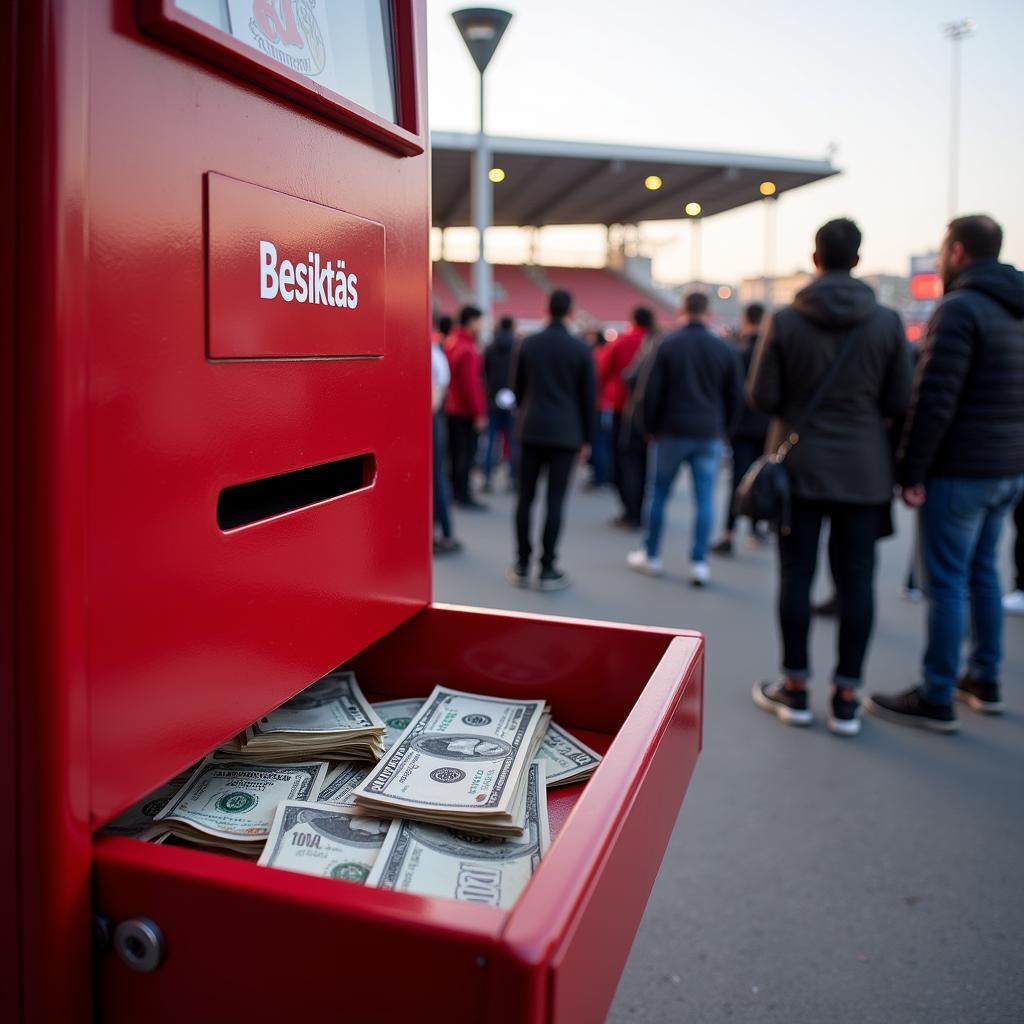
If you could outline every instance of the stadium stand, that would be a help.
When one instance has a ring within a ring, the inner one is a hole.
[[[565,288],[574,295],[580,319],[617,327],[626,324],[634,307],[648,305],[663,323],[671,323],[675,316],[671,307],[655,295],[610,269],[494,264],[495,318],[510,314],[527,330],[543,322],[548,294],[556,288]],[[459,296],[471,294],[471,263],[434,263],[434,304],[439,313],[454,313],[461,303]]]

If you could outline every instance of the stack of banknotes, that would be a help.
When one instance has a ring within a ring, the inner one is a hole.
[[[376,760],[384,753],[386,726],[360,690],[354,672],[335,670],[253,724],[222,747],[221,752],[225,757],[268,763],[290,762],[313,756],[335,759],[357,759]]]
[[[221,748],[153,793],[106,826],[105,831],[158,843],[191,843],[258,858],[262,865],[386,888],[508,907],[522,890],[548,846],[547,789],[587,779],[600,761],[599,755],[551,720],[544,702],[489,697],[438,686],[430,696],[368,704],[351,672],[334,672],[246,731],[244,751],[269,741],[271,754],[243,757],[240,747]],[[383,754],[368,761],[364,737],[373,735]]]

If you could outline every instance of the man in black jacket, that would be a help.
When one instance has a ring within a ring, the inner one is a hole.
[[[690,467],[694,486],[695,518],[690,570],[691,582],[698,587],[708,582],[710,575],[706,560],[713,526],[713,501],[714,485],[722,455],[723,438],[728,432],[741,403],[742,373],[738,358],[731,345],[709,331],[706,325],[709,305],[707,295],[696,292],[686,295],[683,308],[684,326],[664,339],[655,352],[643,390],[643,411],[645,430],[657,440],[655,479],[645,547],[630,553],[626,559],[630,568],[656,576],[663,569],[659,553],[665,510],[676,476],[685,461]]]
[[[737,487],[750,467],[764,452],[769,423],[768,418],[745,401],[730,436],[732,469],[731,490],[726,510],[725,525],[721,538],[710,550],[717,555],[729,556],[733,554],[733,536],[737,518],[735,500]],[[737,346],[745,381],[750,375],[753,354],[765,310],[761,303],[751,303],[742,312]],[[769,535],[767,522],[751,523],[753,539],[766,540]]]
[[[516,458],[513,435],[514,429],[514,414],[511,404],[511,368],[515,342],[515,323],[511,316],[503,316],[491,343],[484,352],[484,372],[488,413],[488,430],[483,469],[484,478],[483,493],[490,493],[493,468],[502,461],[502,451],[507,442],[509,450],[509,484],[513,485],[515,480]]]
[[[840,735],[855,735],[860,729],[859,687],[873,623],[875,543],[887,530],[894,483],[894,468],[886,421],[903,414],[909,398],[911,369],[900,316],[878,304],[870,287],[850,276],[859,259],[861,232],[851,220],[828,221],[816,234],[814,260],[819,276],[773,318],[757,349],[748,394],[756,408],[773,416],[767,449],[774,452],[791,433],[841,351],[845,361],[785,459],[792,490],[790,531],[779,535],[780,582],[778,608],[783,645],[782,681],[755,683],[753,701],[789,724],[810,725],[808,638],[810,623],[810,590],[816,568],[822,520],[830,520],[832,567],[839,596],[838,658],[834,672],[829,729]]]
[[[1001,526],[1024,491],[1024,275],[1010,265],[998,263],[1003,231],[991,217],[975,215],[952,220],[940,248],[939,267],[946,295],[932,317],[919,359],[912,404],[903,434],[898,473],[905,503],[918,510],[925,590],[928,601],[928,639],[923,659],[921,684],[899,695],[872,694],[867,708],[890,720],[943,732],[957,731],[954,697],[980,712],[997,713],[1003,709],[998,682],[1002,653],[1002,597],[996,562]],[[971,651],[965,675],[960,674],[966,600],[969,596],[972,626]]]
[[[567,574],[556,566],[557,545],[562,523],[562,513],[574,462],[582,450],[589,452],[596,409],[596,384],[593,358],[587,344],[570,333],[565,323],[572,311],[572,298],[568,292],[556,289],[549,298],[549,327],[523,340],[516,356],[512,384],[519,410],[517,428],[519,443],[519,493],[515,519],[518,558],[506,575],[511,584],[522,587],[528,586],[531,554],[530,523],[532,506],[541,472],[547,473],[547,507],[538,585],[541,590],[559,590],[570,584]]]

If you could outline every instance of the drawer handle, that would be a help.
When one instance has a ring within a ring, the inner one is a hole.
[[[156,970],[163,961],[165,949],[163,934],[158,926],[148,918],[136,917],[119,923],[114,932],[114,946],[118,955],[128,966],[137,971],[145,973]]]

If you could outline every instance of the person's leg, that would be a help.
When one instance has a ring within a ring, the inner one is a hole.
[[[472,423],[468,418],[460,416],[449,416],[449,442],[451,449],[453,498],[457,502],[466,502],[470,501],[469,478],[472,455],[472,447],[471,440],[473,433]]]
[[[443,538],[450,539],[452,533],[448,505],[447,490],[444,471],[444,422],[441,413],[434,413],[432,417],[433,479],[433,507],[434,519],[440,529]]]
[[[737,516],[735,508],[736,491],[741,481],[760,453],[756,442],[748,438],[738,437],[732,439],[730,443],[731,449],[732,473],[730,494],[726,510],[724,538],[731,539],[736,525]]]
[[[517,564],[522,567],[528,566],[531,554],[530,523],[532,505],[535,497],[538,479],[543,461],[543,449],[536,445],[524,444],[520,446],[520,478],[515,520],[517,548]]]
[[[951,706],[961,663],[961,651],[965,629],[967,587],[973,558],[986,512],[978,486],[986,481],[933,478],[927,482],[925,503],[921,510],[919,525],[923,552],[924,586],[928,602],[928,637],[922,665],[923,679],[920,689],[921,696],[932,705]]]
[[[835,505],[830,506],[830,561],[839,598],[838,658],[833,677],[834,686],[842,690],[854,690],[860,687],[863,677],[863,665],[874,622],[874,580],[876,561],[876,545],[879,535],[882,511],[879,506]]]
[[[1001,587],[998,572],[998,545],[1003,525],[1010,513],[1019,494],[1019,482],[1015,478],[999,482],[993,490],[989,505],[985,510],[971,564],[969,581],[971,613],[971,652],[969,660],[969,673],[972,678],[984,682],[998,682],[1002,656],[1003,607]]]
[[[687,447],[685,456],[689,462],[693,481],[695,509],[695,514],[691,562],[706,563],[714,520],[714,488],[722,456],[722,442],[716,439],[706,441],[690,442]]]
[[[489,413],[488,417],[487,434],[483,465],[483,473],[485,486],[489,488],[493,469],[496,444],[500,443],[501,415],[500,411],[494,411]]]
[[[653,560],[658,558],[664,521],[665,506],[670,496],[675,479],[682,462],[685,451],[684,443],[677,439],[663,436],[658,439],[655,448],[655,479],[646,540],[647,559]]]
[[[541,570],[553,568],[557,559],[557,547],[562,525],[564,504],[570,483],[576,452],[556,449],[549,452],[547,459],[547,479],[546,516],[544,529],[541,565]]]
[[[779,535],[779,573],[778,616],[783,648],[782,669],[788,683],[800,684],[809,678],[808,639],[810,624],[810,593],[816,568],[819,540],[823,514],[821,504],[804,500],[794,495],[792,500],[790,533]]]
[[[627,514],[627,496],[625,483],[624,470],[626,440],[623,419],[623,415],[621,411],[613,412],[610,443],[611,478],[623,508],[622,517],[625,518]]]
[[[643,524],[643,510],[647,476],[647,459],[648,455],[646,440],[632,424],[627,429],[627,437],[625,446],[621,453],[623,482],[624,486],[626,517],[630,524],[636,528]]]
[[[1017,502],[1014,512],[1014,518],[1016,533],[1014,552],[1016,576],[1015,589],[1019,592],[1024,592],[1024,497]]]

